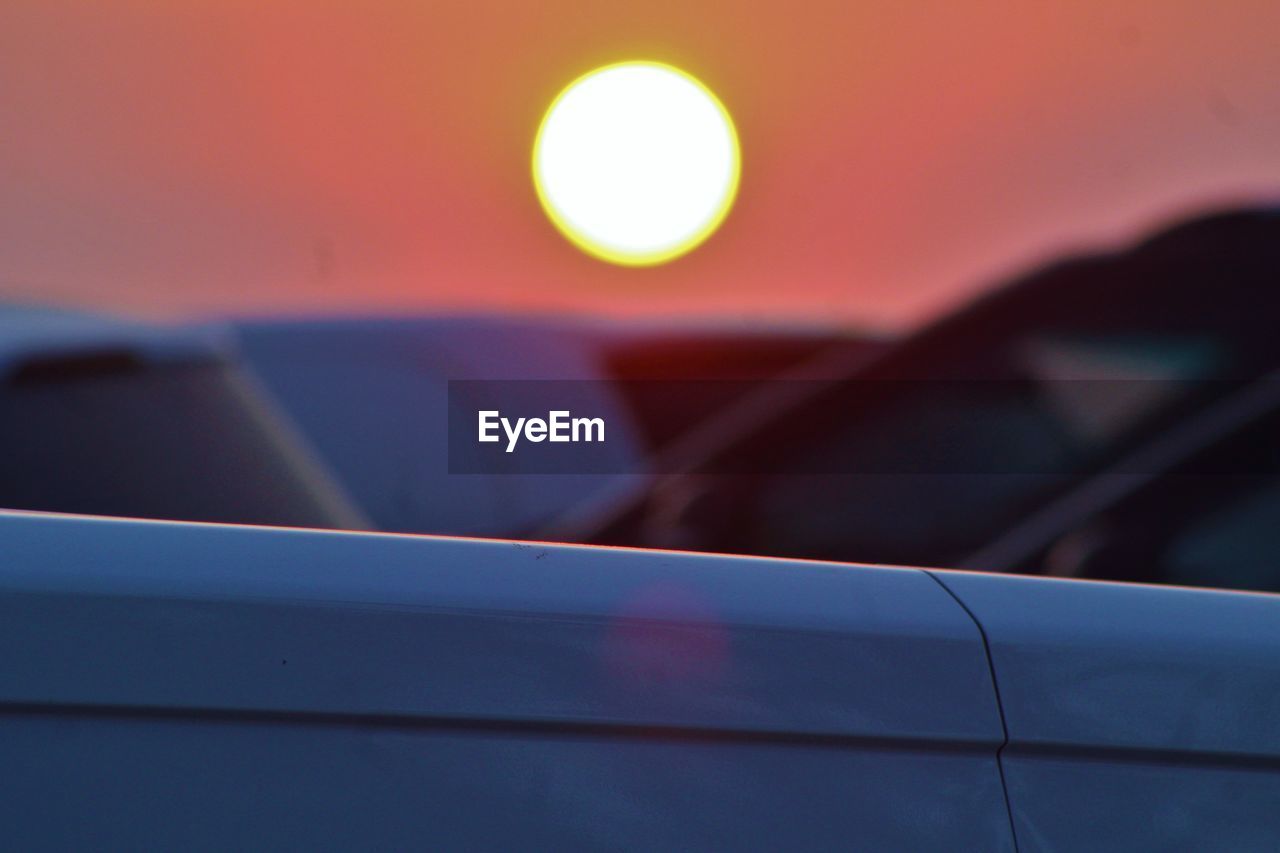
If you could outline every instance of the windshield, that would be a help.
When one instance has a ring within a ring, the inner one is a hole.
[[[146,364],[125,355],[29,362],[10,376],[0,395],[0,508],[148,518],[319,527],[348,527],[351,522],[335,502],[323,477],[282,440],[251,390],[229,369],[217,363]]]

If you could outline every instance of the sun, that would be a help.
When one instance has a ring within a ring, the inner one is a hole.
[[[534,184],[542,206],[553,223],[569,240],[591,255],[620,265],[645,266],[667,262],[695,248],[717,229],[733,205],[740,180],[741,156],[737,133],[727,109],[707,87],[687,72],[659,62],[629,61],[598,68],[574,80],[551,102],[534,141],[532,164]]]

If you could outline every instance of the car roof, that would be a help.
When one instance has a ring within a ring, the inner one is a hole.
[[[0,373],[10,372],[29,359],[91,355],[107,352],[122,353],[146,362],[208,360],[223,358],[229,350],[222,338],[212,330],[154,324],[105,314],[29,304],[1,304],[0,309]]]

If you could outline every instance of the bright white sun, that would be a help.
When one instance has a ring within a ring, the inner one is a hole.
[[[633,61],[609,65],[586,74],[568,85],[551,104],[538,131],[533,150],[533,176],[539,199],[554,224],[570,240],[590,254],[622,265],[651,265],[670,260],[694,248],[712,234],[732,207],[740,176],[740,151],[733,122],[721,102],[699,81],[677,68],[656,62]]]

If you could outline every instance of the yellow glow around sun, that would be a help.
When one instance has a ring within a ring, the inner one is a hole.
[[[682,70],[657,62],[629,61],[598,68],[570,83],[554,100],[543,119],[535,140],[532,165],[535,187],[542,206],[556,227],[572,242],[591,255],[615,263],[640,266],[662,263],[688,252],[709,237],[728,214],[737,192],[741,167],[740,147],[733,122],[724,106],[706,86]]]

